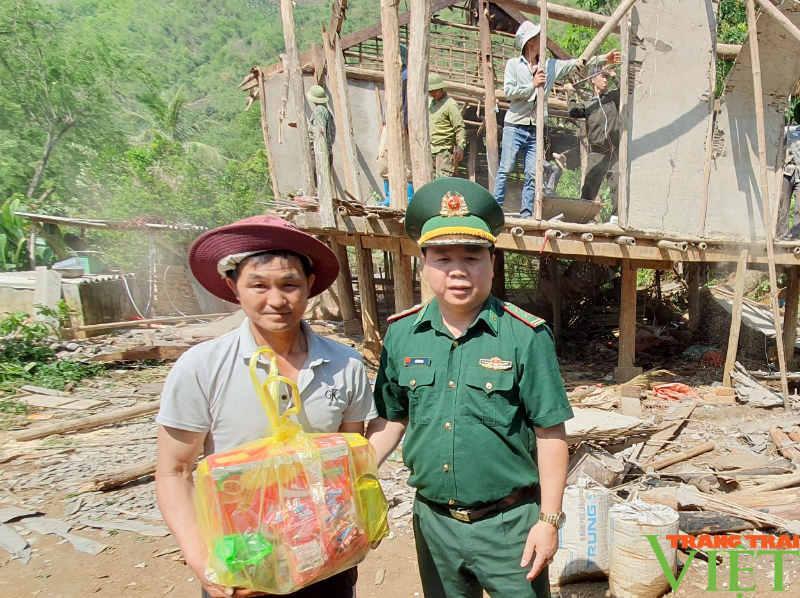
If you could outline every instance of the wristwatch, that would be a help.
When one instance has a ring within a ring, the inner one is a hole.
[[[539,520],[546,522],[554,526],[559,531],[564,525],[566,521],[566,516],[563,511],[556,513],[550,514],[540,513]]]

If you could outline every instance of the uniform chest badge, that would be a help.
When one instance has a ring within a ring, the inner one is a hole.
[[[440,213],[441,217],[460,217],[470,215],[470,213],[465,200],[463,196],[456,192],[449,192],[443,195]]]
[[[493,370],[510,370],[513,364],[511,361],[506,361],[502,360],[498,357],[487,359],[480,359],[479,363],[482,367]]]

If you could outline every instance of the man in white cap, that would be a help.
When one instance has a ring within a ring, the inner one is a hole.
[[[523,151],[525,181],[523,186],[521,216],[526,219],[532,217],[535,191],[534,181],[536,166],[536,124],[546,125],[546,123],[536,123],[536,101],[542,94],[545,99],[556,81],[565,78],[580,67],[578,59],[562,60],[540,58],[539,26],[527,21],[517,29],[516,40],[521,50],[521,56],[507,60],[504,77],[504,93],[510,104],[504,123],[500,163],[495,179],[494,197],[501,206],[505,199],[507,177],[514,167],[517,155]],[[591,68],[603,62],[614,64],[622,62],[619,51],[613,51],[606,54],[591,58],[587,63]],[[545,100],[545,122],[547,117],[547,104]]]

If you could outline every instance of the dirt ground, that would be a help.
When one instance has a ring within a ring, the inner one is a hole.
[[[151,416],[96,429],[21,444],[9,439],[8,434],[0,432],[0,507],[16,506],[38,511],[47,517],[71,522],[71,533],[109,546],[96,556],[77,551],[70,543],[54,535],[43,535],[27,527],[24,519],[6,524],[26,539],[33,551],[27,565],[0,548],[0,595],[82,598],[89,596],[108,596],[197,598],[200,586],[183,562],[174,539],[124,531],[95,529],[80,520],[134,521],[150,526],[163,526],[155,501],[152,476],[108,492],[79,494],[79,487],[94,474],[154,458],[155,452],[155,424]],[[690,462],[667,470],[666,477],[713,464],[717,458],[742,456],[744,438],[753,445],[762,444],[766,428],[777,423],[790,423],[795,418],[781,410],[761,410],[745,406],[713,406],[699,406],[681,434],[666,450],[682,450],[701,440],[714,439],[718,448]],[[412,597],[422,595],[408,514],[390,518],[392,535],[360,565],[357,596]],[[169,367],[111,371],[109,377],[90,382],[81,392],[109,400],[108,409],[120,408],[158,395],[137,395],[144,385],[154,385],[164,380]],[[772,595],[772,560],[761,556],[752,572],[740,575],[743,588],[756,583],[756,591],[730,591],[727,559],[718,569],[719,596],[765,597]],[[393,508],[408,502],[413,494],[404,484],[406,472],[400,462],[388,462],[380,474]],[[682,598],[705,596],[708,566],[697,557],[673,597]],[[563,598],[603,598],[611,596],[607,581],[574,583],[552,593]],[[800,597],[800,557],[788,557],[784,569],[785,597]],[[38,417],[67,418],[63,413],[45,409],[37,412]],[[576,363],[564,367],[565,378],[582,367]],[[746,557],[741,559],[740,567],[752,565]],[[686,554],[678,553],[679,561],[686,562]],[[354,340],[339,339],[354,345]],[[78,512],[70,511],[77,503]]]

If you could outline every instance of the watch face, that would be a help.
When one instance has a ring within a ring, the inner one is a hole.
[[[562,511],[558,516],[558,518],[556,524],[557,528],[560,529],[565,525],[566,521],[566,514]]]

